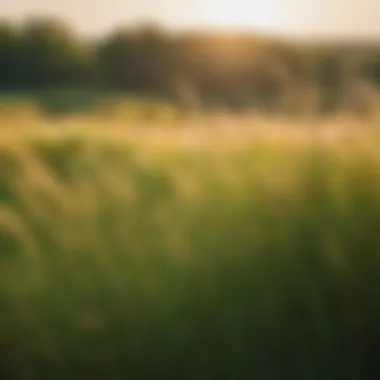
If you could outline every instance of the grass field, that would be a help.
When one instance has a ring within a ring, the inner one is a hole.
[[[287,127],[231,122],[223,129],[194,127],[190,121],[184,128],[126,128],[107,125],[59,128],[34,121],[19,128],[10,121],[3,122],[0,135],[0,376],[4,379],[106,379],[273,380],[377,379],[380,367],[376,352],[380,337],[380,136],[375,124],[364,130],[337,125],[316,130],[302,126]]]

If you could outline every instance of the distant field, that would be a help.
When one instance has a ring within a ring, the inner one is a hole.
[[[150,129],[126,128],[125,121],[111,126],[99,118],[91,130],[91,122],[67,121],[66,128],[57,128],[37,118],[28,125],[3,118],[0,124],[0,375],[4,379],[179,379],[199,380],[292,379],[376,379],[380,368],[376,351],[380,337],[380,157],[379,152],[380,136],[376,124],[355,126],[346,124],[290,126],[245,118],[237,120],[222,117],[218,119],[157,121]],[[178,128],[161,128],[167,123]],[[220,125],[229,128],[206,128]]]

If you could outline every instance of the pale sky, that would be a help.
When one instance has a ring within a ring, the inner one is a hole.
[[[26,16],[41,15],[58,16],[72,23],[78,30],[87,34],[100,33],[110,30],[113,26],[143,21],[156,21],[171,28],[225,27],[259,29],[275,33],[308,34],[325,36],[330,35],[337,37],[368,37],[380,39],[380,0],[62,0],[58,1],[50,0],[0,0],[0,18],[11,18],[17,20]]]

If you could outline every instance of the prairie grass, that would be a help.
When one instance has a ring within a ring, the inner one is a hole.
[[[240,128],[228,129],[139,129],[105,128],[61,129],[41,127],[0,130],[0,372],[2,379],[234,379],[321,379],[376,379],[379,371],[377,348],[380,337],[380,174],[379,133],[375,130],[340,129]]]

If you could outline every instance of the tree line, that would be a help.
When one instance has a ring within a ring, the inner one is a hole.
[[[331,44],[301,43],[259,35],[195,32],[170,33],[162,27],[152,24],[142,25],[138,27],[118,28],[95,40],[87,39],[77,33],[66,23],[61,20],[45,18],[34,18],[25,21],[19,26],[7,21],[0,22],[0,91],[26,91],[57,87],[84,88],[102,91],[114,91],[137,94],[154,94],[179,100],[186,104],[218,105],[225,104],[235,107],[254,106],[272,110],[291,111],[307,108],[307,102],[312,103],[317,111],[337,109],[347,100],[347,94],[358,95],[358,90],[352,85],[359,81],[369,83],[375,88],[380,86],[380,44]]]

